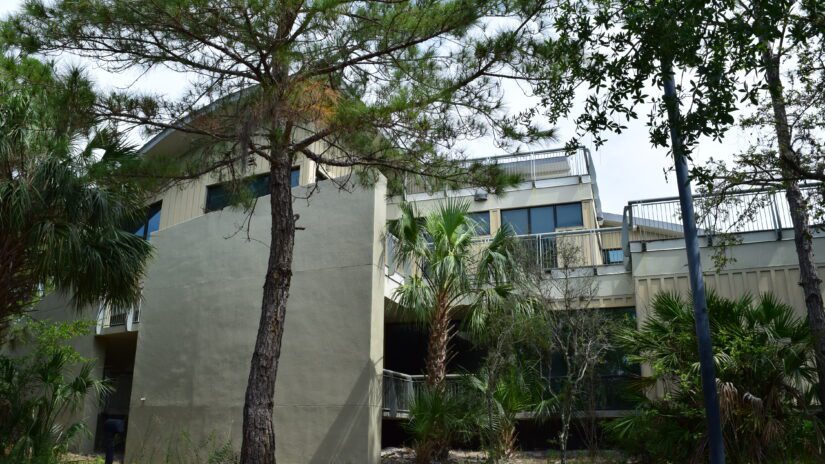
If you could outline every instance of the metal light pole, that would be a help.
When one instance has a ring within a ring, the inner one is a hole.
[[[725,460],[724,446],[722,436],[719,404],[716,386],[716,380],[705,288],[700,259],[700,254],[691,187],[688,175],[688,168],[679,127],[680,116],[671,60],[663,58],[662,63],[664,92],[669,120],[671,141],[681,208],[684,237],[688,262],[689,276],[692,293],[696,333],[697,337],[702,387],[708,428],[710,464],[723,464]]]

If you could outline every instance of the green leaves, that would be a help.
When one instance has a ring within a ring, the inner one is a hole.
[[[96,378],[93,362],[83,358],[69,343],[73,338],[87,334],[92,324],[86,321],[59,323],[36,321],[21,316],[11,330],[16,343],[25,343],[31,350],[28,355],[0,356],[0,414],[4,419],[0,424],[0,463],[31,463],[46,464],[57,463],[78,436],[91,434],[83,422],[66,423],[66,417],[82,406],[89,396],[99,399],[111,390],[106,382]]]
[[[708,305],[726,445],[734,462],[769,462],[790,457],[791,449],[794,457],[805,456],[819,444],[815,430],[803,433],[802,424],[806,419],[822,426],[811,412],[810,394],[816,381],[812,343],[806,322],[795,316],[794,310],[769,294],[757,298],[746,296],[733,300],[709,294]],[[703,435],[704,419],[691,303],[680,295],[664,293],[655,296],[650,306],[651,314],[639,329],[628,329],[621,332],[620,340],[634,361],[647,364],[652,368],[651,379],[638,385],[645,389],[658,385],[665,390],[662,399],[646,400],[639,416],[616,422],[611,427],[617,436],[630,442],[644,435],[648,443],[658,443],[644,451],[655,458],[688,459],[702,454],[702,450],[694,445],[678,448]],[[683,451],[683,455],[672,455],[674,448]]]
[[[146,194],[134,183],[113,181],[113,174],[135,159],[135,150],[113,126],[103,126],[90,110],[97,100],[89,83],[78,70],[73,69],[64,74],[56,73],[51,66],[32,59],[5,56],[0,69],[0,217],[0,258],[5,265],[0,271],[3,283],[0,287],[0,330],[10,316],[25,310],[36,301],[38,288],[52,288],[66,293],[76,308],[104,303],[122,307],[137,303],[146,262],[151,254],[149,243],[120,229],[142,214]]]

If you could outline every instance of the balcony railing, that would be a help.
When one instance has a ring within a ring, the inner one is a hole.
[[[499,166],[505,174],[519,175],[525,181],[534,183],[539,180],[575,176],[584,176],[592,174],[592,162],[589,151],[582,147],[571,152],[563,149],[546,150],[483,158],[466,159],[466,164],[477,163]],[[406,194],[430,193],[434,190],[441,190],[427,185],[419,179],[407,179],[405,190]],[[471,189],[474,186],[466,186]]]
[[[383,416],[389,418],[397,418],[402,419],[409,418],[411,409],[416,395],[425,385],[425,377],[421,375],[411,375],[384,369],[382,381],[383,403]],[[632,409],[636,404],[627,396],[627,381],[631,378],[627,375],[599,375],[595,390],[595,402],[593,406],[596,411],[623,410]],[[454,374],[448,374],[446,380],[447,393],[457,394],[464,385],[461,380],[462,375]],[[558,379],[550,379],[551,388],[558,384]],[[526,411],[520,416],[527,419],[533,415]]]
[[[128,308],[114,308],[107,304],[101,304],[98,311],[97,333],[100,334],[103,329],[114,327],[123,326],[128,331],[133,330],[133,324],[140,322],[140,302],[138,304]]]
[[[623,263],[624,253],[622,238],[622,227],[611,227],[607,228],[558,231],[560,232],[516,236],[518,257],[529,263],[533,259],[538,269],[549,270],[565,267],[592,267]],[[397,272],[403,275],[408,275],[410,271],[409,267],[403,269],[398,266],[394,259],[395,250],[397,246],[397,239],[388,234],[385,247],[386,265],[387,275],[392,275]],[[565,263],[564,258],[558,251],[565,245],[574,249],[576,256],[573,262]],[[490,241],[489,237],[477,238],[476,243],[482,246]]]
[[[715,196],[695,195],[696,220],[699,236],[711,236],[723,234],[737,234],[753,232],[773,232],[777,239],[781,239],[783,229],[792,228],[790,210],[784,192],[779,192],[760,190],[746,190],[727,195],[722,202]],[[625,224],[629,227],[627,240],[645,242],[682,237],[683,232],[681,208],[678,197],[665,198],[631,201],[625,211]],[[814,187],[804,187],[803,194],[813,193]]]
[[[621,237],[622,227],[610,227],[608,228],[559,231],[551,233],[524,235],[516,237],[522,257],[528,260],[534,259],[538,268],[548,270],[566,267],[591,267],[621,263],[623,259],[623,254]],[[575,257],[573,262],[564,263],[564,255],[559,251],[566,246],[575,251]],[[478,241],[485,244],[490,238],[483,238]]]
[[[406,374],[384,369],[382,378],[383,406],[383,414],[385,417],[398,418],[404,418],[408,417],[414,400],[418,392],[424,388],[425,384],[425,375],[414,375]],[[446,385],[447,391],[453,393],[457,392],[460,387],[461,376],[456,374],[446,374]]]

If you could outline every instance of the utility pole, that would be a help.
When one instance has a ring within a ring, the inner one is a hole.
[[[701,377],[708,431],[710,464],[724,464],[725,457],[721,426],[720,410],[716,386],[716,380],[705,288],[702,270],[690,179],[680,131],[680,114],[675,86],[672,62],[669,58],[662,58],[662,65],[664,94],[670,128],[671,141],[681,208],[684,237],[688,262],[689,276],[692,294],[696,333],[697,337]]]

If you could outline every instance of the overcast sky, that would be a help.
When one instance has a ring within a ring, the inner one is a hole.
[[[638,111],[643,119],[631,122],[627,131],[620,135],[608,135],[608,141],[597,150],[589,140],[583,141],[592,153],[598,178],[603,208],[606,212],[620,213],[629,200],[670,196],[676,196],[677,192],[672,175],[665,177],[664,170],[672,165],[672,159],[666,155],[666,149],[653,149],[648,138],[644,111]],[[123,88],[134,85],[141,89],[172,96],[179,95],[188,83],[186,76],[166,71],[158,71],[139,77],[137,72],[114,75],[87,65],[92,76],[97,82],[101,89],[116,87]],[[747,147],[745,135],[738,131],[731,131],[720,144],[706,139],[699,145],[694,154],[694,160],[701,162],[712,156],[717,159],[729,159],[733,154]],[[505,96],[508,109],[514,112],[535,105],[534,100],[529,98],[515,85],[507,85]],[[473,156],[487,156],[501,154],[497,151],[491,152],[489,141],[477,141],[469,145],[468,155]],[[18,9],[24,0],[0,0],[0,18]],[[560,146],[573,135],[573,125],[565,122],[558,125],[560,140],[555,146]],[[66,57],[60,60],[80,65],[76,58]],[[540,149],[554,146],[535,146],[524,148]]]

